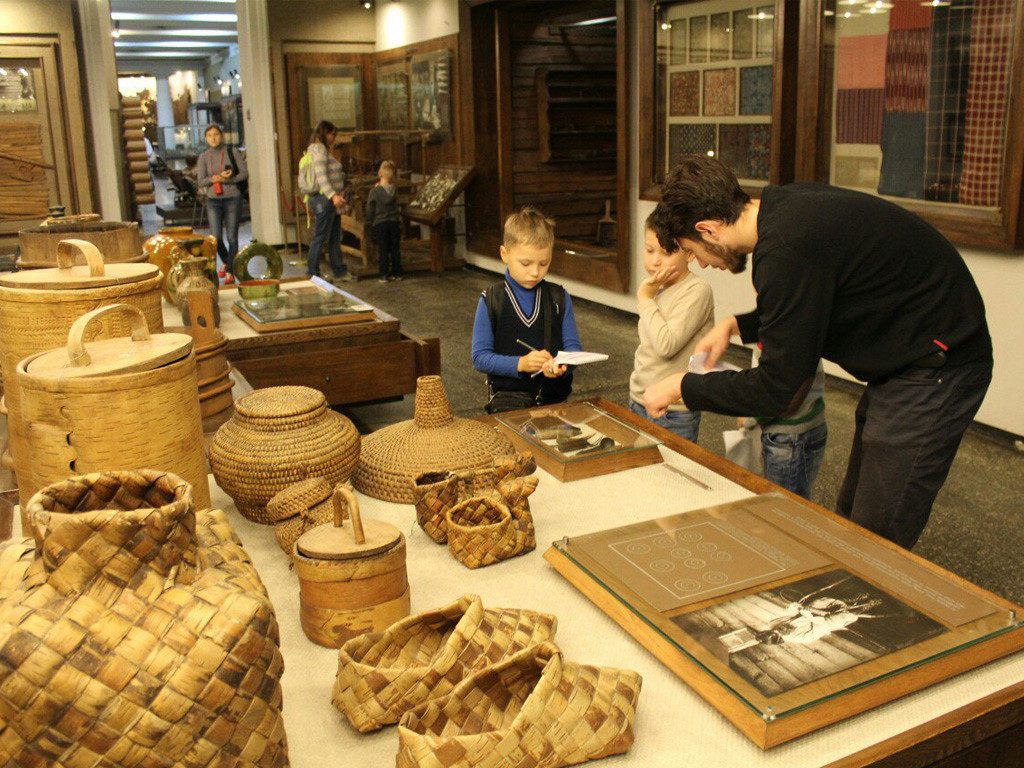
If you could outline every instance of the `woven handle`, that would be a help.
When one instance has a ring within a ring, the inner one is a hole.
[[[67,348],[70,364],[77,367],[90,365],[91,360],[85,348],[84,336],[91,323],[113,313],[123,313],[127,315],[131,328],[131,337],[133,341],[140,342],[149,340],[150,336],[147,322],[141,310],[134,306],[126,304],[113,304],[93,310],[81,316],[74,322],[69,331]]]
[[[333,498],[334,508],[334,527],[343,527],[345,515],[345,502],[347,502],[353,528],[353,537],[356,544],[365,544],[365,537],[358,502],[351,488],[345,485],[340,485],[335,489]]]
[[[98,248],[91,242],[75,239],[68,239],[59,241],[57,248],[57,261],[59,269],[70,269],[74,266],[76,255],[83,255],[90,269],[90,276],[94,277],[105,276],[105,266],[103,257]]]

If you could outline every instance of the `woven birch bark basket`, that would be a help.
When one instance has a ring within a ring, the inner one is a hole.
[[[83,475],[43,488],[29,503],[27,512],[33,538],[7,542],[0,550],[0,764],[13,768],[106,766],[128,768],[164,766],[282,768],[288,765],[286,738],[281,711],[283,662],[275,613],[259,577],[221,510],[195,510],[190,485],[175,475],[149,470]]]

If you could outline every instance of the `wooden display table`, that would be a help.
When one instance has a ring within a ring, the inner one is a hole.
[[[416,379],[421,375],[440,374],[440,343],[438,338],[421,339],[402,332],[399,320],[378,309],[373,321],[274,332],[258,333],[236,316],[230,307],[238,298],[237,288],[220,288],[220,330],[228,339],[227,358],[240,371],[253,389],[284,385],[305,385],[322,391],[332,406],[399,398],[415,391]],[[181,318],[177,308],[164,302],[163,307],[165,328],[181,328]],[[282,290],[312,286],[308,280],[282,284]]]

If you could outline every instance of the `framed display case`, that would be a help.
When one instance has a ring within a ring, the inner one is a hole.
[[[568,580],[620,624],[761,748],[772,747],[1024,648],[1024,618],[1002,600],[840,520],[778,493],[766,495],[554,542],[545,557]]]
[[[550,474],[564,482],[606,474],[630,468],[663,462],[659,449],[660,441],[619,420],[592,403],[580,402],[546,406],[498,414],[496,419],[518,450],[530,450],[538,464]]]
[[[472,180],[474,176],[474,168],[470,166],[443,165],[421,185],[415,197],[403,211],[408,218],[432,225],[437,224],[444,216],[449,208]]]
[[[232,305],[232,311],[257,332],[278,331],[359,322],[370,322],[376,319],[375,309],[360,299],[339,289],[328,290],[314,287],[283,292],[277,296],[257,299],[238,299]]]
[[[412,125],[414,129],[431,130],[443,139],[451,136],[452,104],[452,55],[450,50],[439,50],[412,56],[410,62],[411,83],[410,88]]]

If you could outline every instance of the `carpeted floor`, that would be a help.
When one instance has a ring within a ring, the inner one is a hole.
[[[1020,566],[1024,543],[1021,504],[1024,494],[1024,456],[1003,437],[993,437],[987,429],[969,430],[949,477],[936,502],[928,527],[914,552],[1017,603],[1024,603],[1024,575]],[[476,269],[449,271],[441,276],[413,275],[400,282],[381,284],[370,278],[345,288],[400,319],[405,332],[420,336],[438,336],[441,340],[442,375],[454,413],[470,417],[481,413],[485,392],[484,377],[472,368],[470,348],[473,318],[481,291],[497,277]],[[584,349],[610,354],[608,362],[580,367],[575,374],[574,397],[602,396],[624,405],[628,404],[628,381],[637,342],[636,316],[576,298],[574,305]],[[817,480],[813,501],[832,509],[845,469],[853,428],[853,415],[859,395],[856,385],[830,378],[826,395],[829,438],[824,464]],[[350,414],[365,431],[412,416],[412,396],[401,402],[350,408]],[[721,431],[734,428],[734,419],[705,412],[701,423],[700,444],[720,454],[723,450]],[[732,361],[743,366],[749,362],[741,352],[730,353]]]

